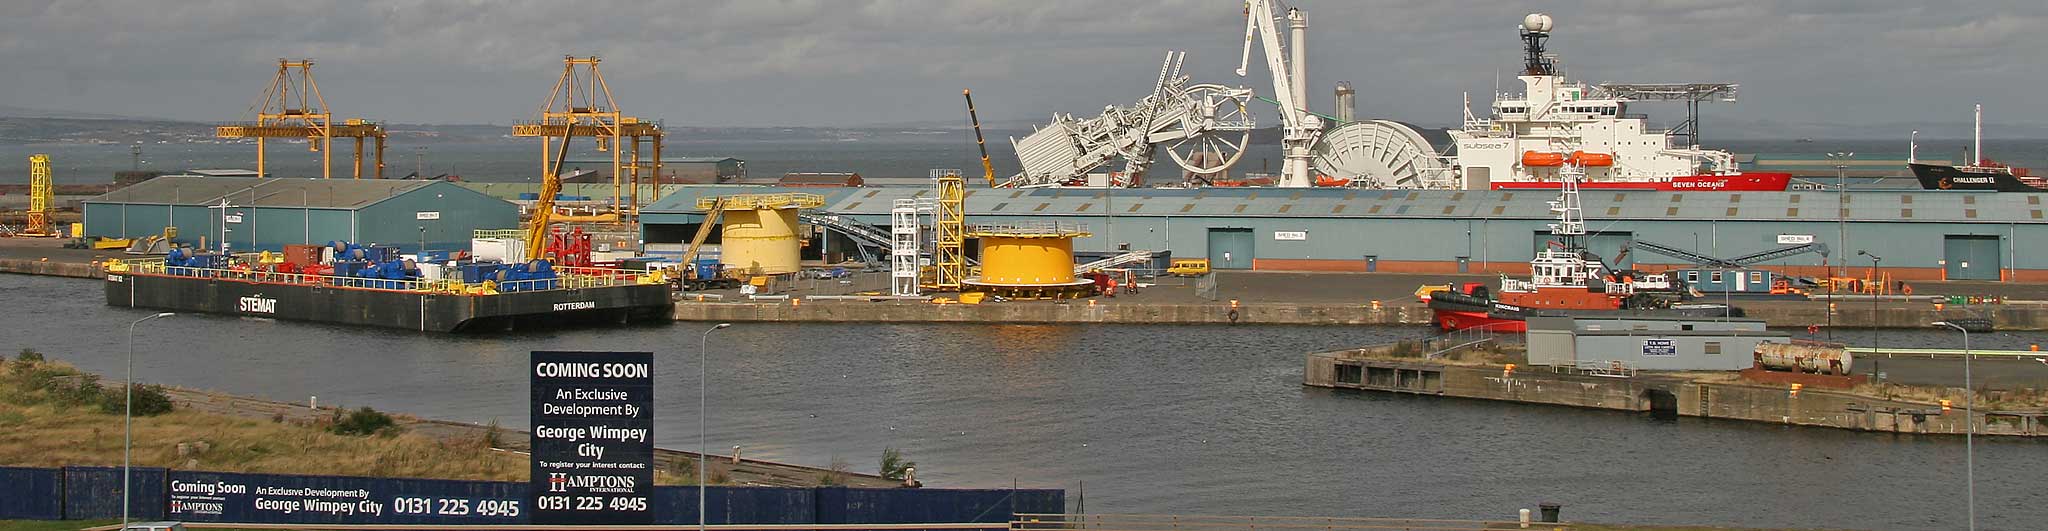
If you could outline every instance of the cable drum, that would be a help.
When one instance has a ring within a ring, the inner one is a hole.
[[[1355,186],[1370,188],[1454,188],[1456,183],[1444,160],[1421,134],[1409,126],[1389,120],[1372,120],[1347,123],[1325,132],[1313,150],[1312,163],[1317,171],[1335,178],[1351,179]]]

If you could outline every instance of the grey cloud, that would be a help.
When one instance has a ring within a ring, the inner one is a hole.
[[[958,119],[957,90],[972,86],[985,113],[996,119],[1034,119],[1055,111],[1083,113],[1145,93],[1165,49],[1185,50],[1196,81],[1242,84],[1270,91],[1256,57],[1252,78],[1235,77],[1243,11],[1233,0],[862,0],[769,0],[621,2],[375,0],[363,2],[182,1],[178,2],[43,0],[9,6],[9,30],[0,36],[0,61],[11,73],[0,81],[0,105],[207,120],[240,119],[281,57],[311,57],[328,100],[340,114],[406,122],[506,122],[527,117],[545,96],[565,54],[598,54],[623,108],[633,114],[693,125],[837,125]],[[1798,123],[1960,122],[1972,102],[1982,101],[2009,124],[2048,124],[2032,90],[2048,79],[2033,38],[2048,21],[2048,3],[2004,0],[1945,3],[1904,1],[1633,1],[1541,2],[1299,0],[1311,15],[1311,104],[1327,109],[1330,84],[1348,79],[1360,88],[1361,113],[1436,125],[1455,121],[1462,91],[1483,108],[1498,72],[1512,89],[1520,49],[1513,27],[1526,11],[1549,11],[1559,20],[1552,46],[1573,76],[1589,81],[1730,81],[1744,83],[1744,102],[1710,108],[1710,120]]]

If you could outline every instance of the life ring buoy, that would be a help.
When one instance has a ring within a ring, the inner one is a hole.
[[[1901,291],[1903,295],[1909,296],[1913,294],[1913,290],[1909,284],[1901,283]]]

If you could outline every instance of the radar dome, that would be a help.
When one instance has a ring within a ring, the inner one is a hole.
[[[1522,26],[1525,30],[1533,32],[1549,32],[1553,27],[1553,20],[1549,15],[1541,13],[1533,13],[1526,16],[1523,21]]]

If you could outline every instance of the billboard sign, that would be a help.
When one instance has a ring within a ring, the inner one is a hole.
[[[530,412],[532,462],[530,486],[532,524],[648,525],[655,521],[648,500],[654,489],[651,352],[587,352],[533,351],[530,360],[531,393]]]

